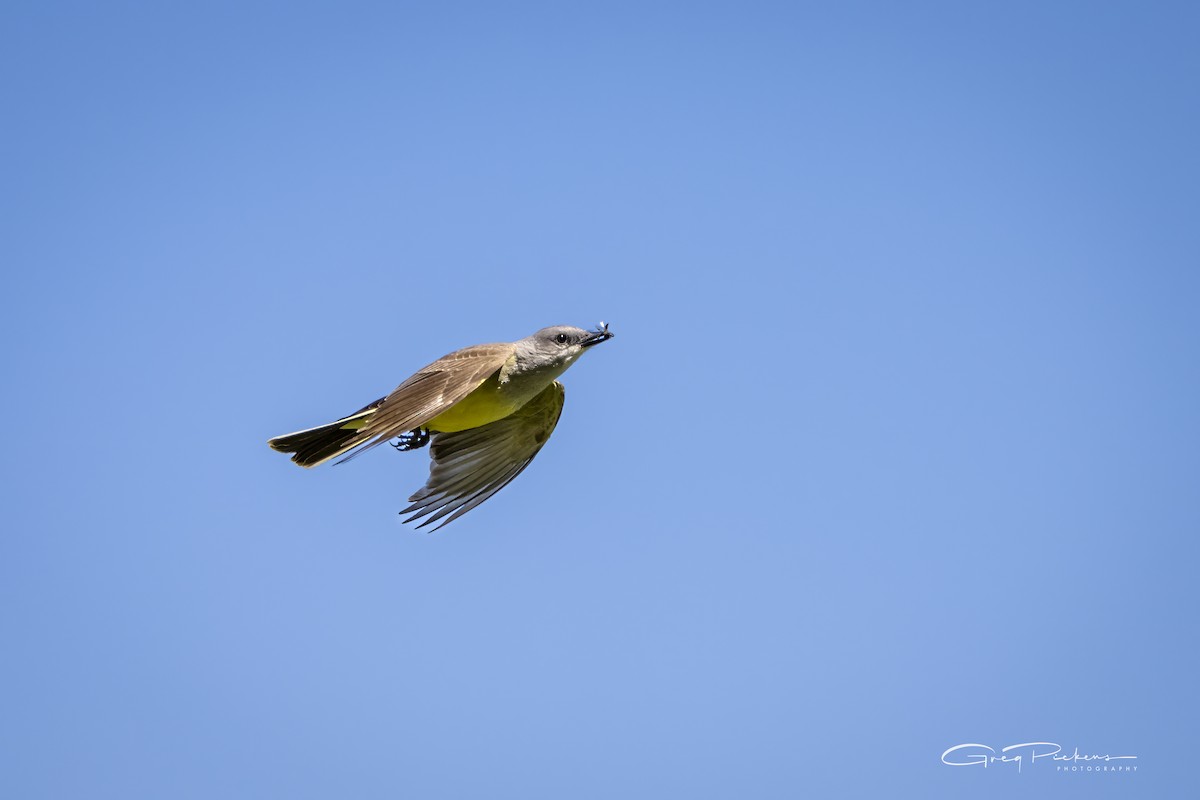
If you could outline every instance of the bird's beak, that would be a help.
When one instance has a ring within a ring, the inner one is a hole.
[[[607,325],[602,323],[600,327],[595,332],[590,332],[589,336],[581,341],[581,347],[586,348],[613,338],[614,334],[609,331]]]

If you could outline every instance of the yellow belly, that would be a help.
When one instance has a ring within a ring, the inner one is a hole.
[[[508,392],[504,392],[497,378],[491,377],[464,399],[432,419],[425,426],[433,431],[444,432],[454,432],[482,426],[511,415],[521,404]]]

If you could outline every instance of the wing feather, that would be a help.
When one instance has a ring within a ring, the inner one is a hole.
[[[434,433],[430,449],[432,461],[428,483],[409,498],[411,504],[400,513],[410,515],[404,522],[410,522],[427,517],[418,528],[437,522],[440,527],[468,512],[495,494],[524,470],[544,445],[555,428],[563,407],[565,392],[561,383],[554,382],[524,406],[508,417],[481,427],[450,433]]]
[[[471,346],[451,353],[423,368],[407,379],[389,394],[359,432],[352,453],[342,460],[347,460],[392,438],[420,427],[463,399],[496,372],[504,367],[514,355],[515,349],[509,342]]]

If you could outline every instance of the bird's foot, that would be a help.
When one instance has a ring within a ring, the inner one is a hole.
[[[419,449],[425,446],[430,440],[430,434],[428,430],[423,428],[418,428],[401,435],[397,437],[397,441],[390,444],[397,450],[404,452]]]

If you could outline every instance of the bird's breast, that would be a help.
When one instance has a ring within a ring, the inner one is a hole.
[[[497,376],[493,375],[461,401],[432,419],[427,424],[428,429],[439,432],[454,432],[482,426],[511,415],[541,391],[556,376],[550,375],[539,375],[535,379],[516,377],[502,384]]]

